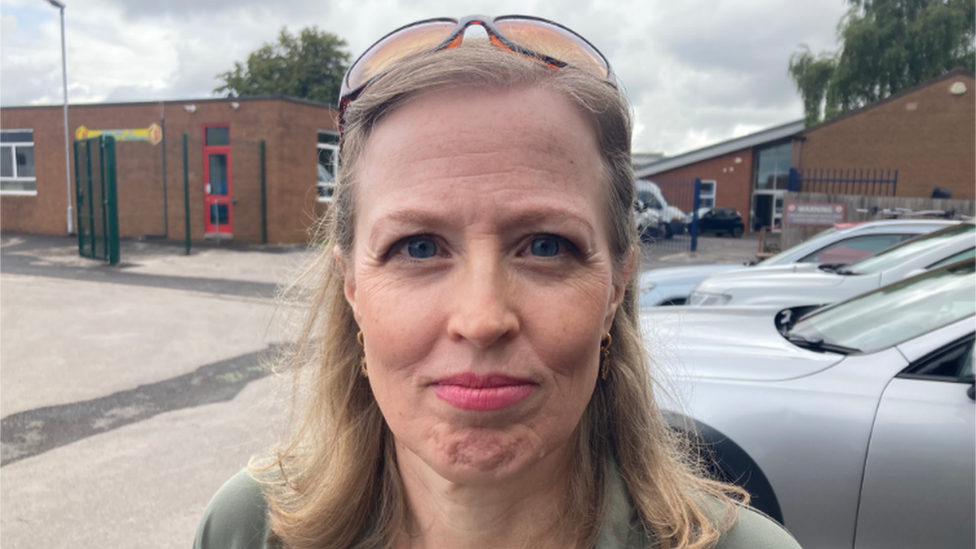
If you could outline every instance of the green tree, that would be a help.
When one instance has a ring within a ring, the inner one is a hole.
[[[342,79],[349,65],[351,55],[343,49],[347,46],[346,41],[333,34],[310,27],[302,30],[296,37],[283,28],[276,43],[267,43],[249,55],[246,66],[238,62],[234,62],[234,69],[217,75],[224,83],[213,91],[229,97],[282,94],[332,104],[338,103]]]
[[[976,4],[971,0],[847,0],[851,7],[838,24],[839,51],[814,55],[805,44],[790,58],[788,71],[803,99],[807,126],[875,101],[961,66],[972,70],[976,69],[976,52],[973,45],[976,32]]]

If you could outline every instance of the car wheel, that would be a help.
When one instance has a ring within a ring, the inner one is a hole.
[[[744,226],[738,225],[731,231],[731,236],[735,238],[741,238],[743,234],[744,230]]]
[[[673,239],[673,234],[670,227],[669,223],[661,223],[659,229],[660,232],[664,239]]]
[[[749,492],[752,498],[750,505],[764,513],[780,524],[785,524],[781,508],[772,486],[762,470],[745,451],[736,443],[720,432],[698,421],[665,410],[664,414],[669,428],[698,448],[703,459],[703,465],[712,478],[737,485]]]
[[[653,242],[654,239],[651,233],[653,231],[649,228],[643,228],[639,230],[639,238],[641,242],[646,244]]]

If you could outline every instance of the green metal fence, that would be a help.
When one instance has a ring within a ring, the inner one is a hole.
[[[114,265],[120,262],[116,175],[115,139],[110,136],[101,136],[74,142],[76,204],[79,245],[79,254],[84,257],[102,260]]]

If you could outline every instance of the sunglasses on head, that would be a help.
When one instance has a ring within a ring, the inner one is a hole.
[[[494,18],[483,16],[468,16],[460,19],[440,18],[419,21],[392,31],[367,49],[352,65],[342,81],[339,106],[340,115],[339,128],[341,137],[345,110],[370,84],[398,64],[424,54],[457,47],[461,44],[466,30],[470,25],[479,25],[484,28],[493,46],[533,59],[553,68],[572,66],[614,85],[614,76],[606,58],[582,36],[557,23],[531,16],[507,15]]]

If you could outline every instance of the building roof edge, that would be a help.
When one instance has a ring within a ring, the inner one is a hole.
[[[311,106],[327,108],[338,111],[338,107],[334,105],[287,95],[261,95],[255,96],[177,99],[134,101],[128,102],[69,103],[69,107],[105,107],[159,105],[181,105],[191,103],[229,102],[238,102],[280,100]],[[54,104],[52,105],[22,105],[0,106],[0,109],[12,109],[16,110],[27,109],[44,109],[51,108],[62,109],[64,104]]]
[[[635,171],[635,176],[639,178],[651,176],[743,149],[792,136],[801,132],[805,128],[803,119],[769,128],[744,136],[725,141],[672,157],[668,157],[653,163],[642,166]]]

